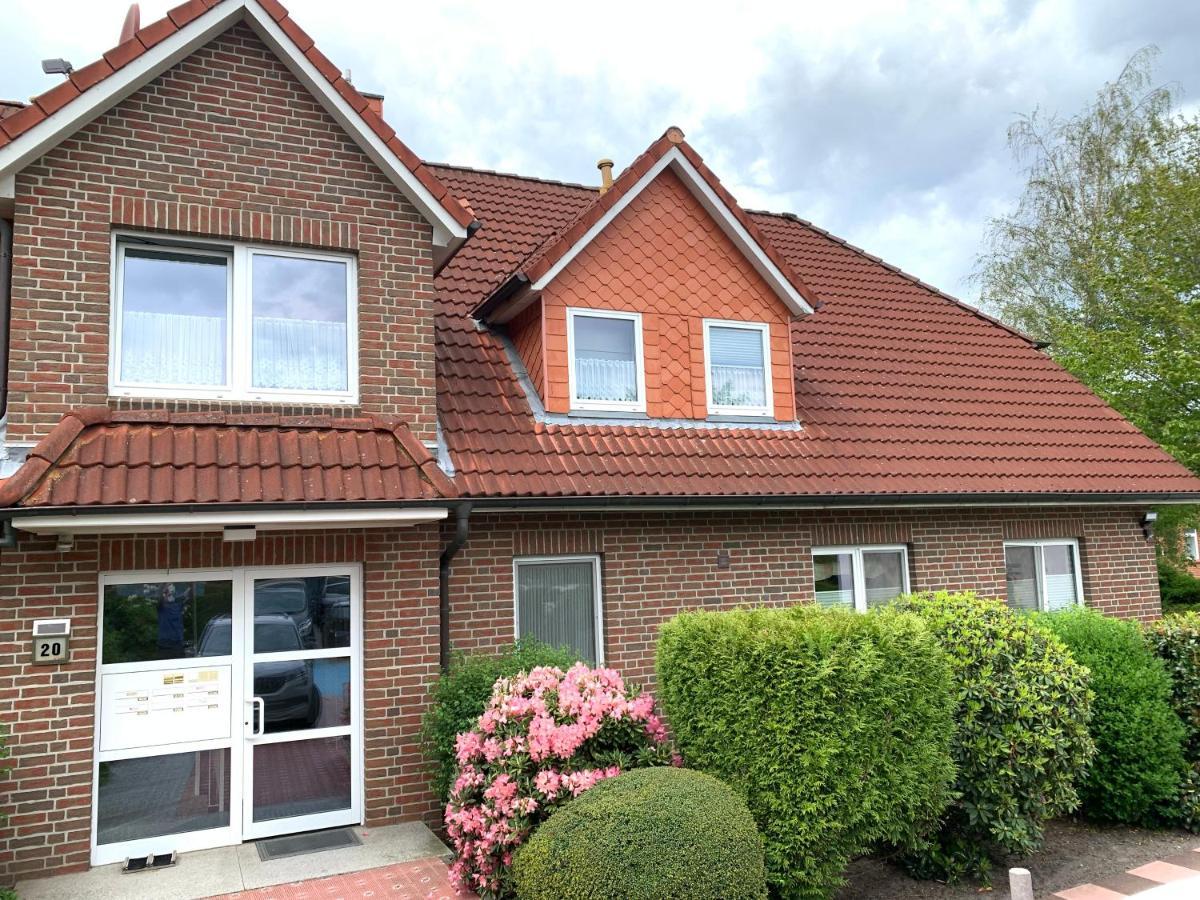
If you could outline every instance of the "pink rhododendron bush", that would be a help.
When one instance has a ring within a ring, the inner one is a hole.
[[[629,769],[678,763],[656,709],[654,697],[625,682],[615,670],[576,664],[566,671],[555,667],[543,667],[497,681],[490,702],[474,729],[457,736],[458,770],[444,818],[457,858],[450,871],[455,886],[487,898],[511,897],[510,869],[514,853],[534,828],[560,806],[599,782]]]

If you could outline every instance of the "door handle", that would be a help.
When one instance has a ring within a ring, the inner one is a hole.
[[[265,732],[265,701],[260,697],[254,696],[251,702],[258,710],[258,728],[256,731],[252,726],[252,737],[262,736]]]

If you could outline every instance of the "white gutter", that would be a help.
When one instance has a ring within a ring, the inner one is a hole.
[[[224,512],[31,516],[14,516],[11,523],[15,528],[32,533],[64,536],[102,534],[220,532],[229,527],[269,531],[338,528],[368,528],[403,527],[444,520],[448,517],[448,509],[439,507],[420,508],[319,510]]]

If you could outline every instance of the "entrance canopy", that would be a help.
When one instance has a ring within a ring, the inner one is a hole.
[[[448,510],[436,501],[453,499],[457,492],[426,447],[402,423],[377,417],[349,418],[113,411],[102,407],[71,412],[31,451],[23,466],[0,486],[0,511],[6,507],[14,528],[35,533],[60,535],[165,532],[201,532],[241,530],[244,537],[252,537],[254,530],[393,527],[443,520]]]

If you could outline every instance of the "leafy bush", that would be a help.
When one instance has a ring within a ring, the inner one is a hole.
[[[651,768],[626,773],[600,784],[550,817],[514,857],[513,878],[519,900],[658,900],[663,897],[693,900],[763,900],[767,897],[761,839],[745,802],[729,787],[713,777],[687,769]]]
[[[440,676],[432,689],[432,704],[425,716],[423,734],[435,763],[433,786],[443,804],[448,800],[456,768],[455,741],[458,734],[472,729],[487,706],[497,679],[511,677],[539,666],[555,666],[566,669],[576,661],[574,654],[566,648],[555,649],[530,639],[525,639],[505,648],[497,655],[456,655],[448,672]]]
[[[921,616],[946,651],[954,671],[957,727],[952,751],[958,771],[957,798],[947,811],[940,831],[906,859],[913,875],[954,880],[970,873],[986,879],[994,850],[1028,855],[1040,845],[1046,820],[1077,808],[1079,800],[1074,784],[1085,772],[1095,750],[1088,732],[1091,700],[1087,669],[1075,662],[1058,638],[996,601],[977,599],[972,593],[939,593],[902,597],[892,606]]]
[[[510,897],[512,856],[534,827],[548,817],[558,806],[600,782],[631,768],[668,764],[675,761],[652,697],[625,683],[615,671],[577,663],[566,671],[544,666],[497,682],[492,697],[474,729],[459,735],[456,741],[457,774],[444,818],[457,857],[449,872],[457,889],[474,891],[484,898]]]
[[[846,863],[881,840],[900,844],[934,821],[944,807],[954,772],[948,749],[953,728],[950,671],[943,655],[918,618],[886,610],[867,615],[808,607],[684,613],[664,624],[657,650],[660,696],[687,765],[721,778],[744,797],[763,834],[768,881],[775,897],[825,898],[840,884]]]
[[[1094,818],[1132,825],[1147,825],[1162,821],[1164,810],[1173,813],[1179,796],[1181,778],[1186,769],[1183,752],[1184,728],[1171,705],[1172,686],[1161,661],[1152,654],[1137,623],[1108,617],[1091,610],[1077,609],[1036,616],[1037,623],[1051,629],[1067,646],[1075,660],[1089,668],[1094,696],[1090,729],[1097,751],[1086,778],[1078,784],[1084,813]]]
[[[1190,573],[1187,569],[1160,558],[1158,562],[1158,576],[1163,609],[1164,613],[1194,611],[1200,608],[1200,579]]]
[[[1162,660],[1171,683],[1171,699],[1173,707],[1185,728],[1184,756],[1191,770],[1181,787],[1177,822],[1193,831],[1200,831],[1200,613],[1169,615],[1145,627],[1145,635],[1153,652]]]

